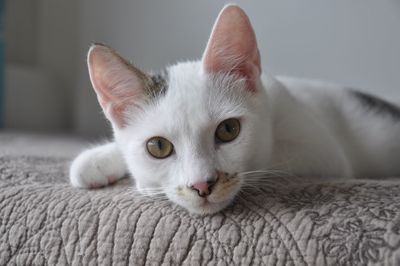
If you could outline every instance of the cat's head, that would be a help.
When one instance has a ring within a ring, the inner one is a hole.
[[[246,15],[238,6],[229,5],[222,10],[215,24],[201,61],[180,63],[169,67],[163,72],[157,75],[145,73],[133,66],[108,47],[101,45],[91,46],[88,56],[89,71],[92,83],[105,114],[113,126],[115,138],[126,160],[129,169],[136,181],[137,188],[144,193],[151,194],[155,191],[161,191],[172,201],[195,213],[203,214],[216,212],[227,206],[240,190],[244,181],[242,172],[260,169],[269,158],[271,147],[271,133],[267,100],[260,78],[261,72],[260,57],[254,32]]]

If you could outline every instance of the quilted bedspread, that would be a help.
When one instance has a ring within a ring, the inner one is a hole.
[[[68,183],[67,173],[70,160],[83,147],[84,142],[68,138],[10,133],[0,133],[0,265],[400,265],[400,183],[394,179],[383,181],[357,181],[325,184],[320,183],[277,181],[240,195],[233,204],[221,213],[203,217],[192,215],[168,202],[155,200],[136,194],[132,189],[132,181],[126,179],[111,187],[101,189],[89,190],[72,188]]]

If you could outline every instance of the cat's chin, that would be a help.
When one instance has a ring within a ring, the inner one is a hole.
[[[207,215],[216,213],[223,210],[225,208],[233,201],[233,198],[228,199],[220,202],[212,202],[206,199],[199,200],[198,202],[174,202],[184,208],[189,212],[193,214],[202,215]]]

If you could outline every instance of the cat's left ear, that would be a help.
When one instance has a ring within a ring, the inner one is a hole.
[[[204,68],[207,73],[226,73],[239,75],[247,80],[247,86],[250,91],[255,91],[257,82],[260,77],[261,71],[260,57],[255,34],[249,19],[243,10],[239,7],[235,5],[228,5],[221,11],[213,28],[212,32],[202,59]]]
[[[99,102],[107,119],[119,128],[123,128],[126,124],[125,114],[126,110],[129,106],[135,106],[145,98],[145,92],[146,86],[150,84],[149,77],[144,73],[132,65],[119,55],[112,49],[104,45],[98,44],[94,44],[90,49],[88,53],[88,67],[91,81]]]

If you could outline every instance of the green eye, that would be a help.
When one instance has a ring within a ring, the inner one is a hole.
[[[156,158],[161,159],[163,159],[171,155],[171,154],[173,150],[173,146],[171,142],[166,139],[162,137],[153,137],[148,140],[146,145],[148,150],[149,154]]]
[[[219,141],[224,142],[229,142],[233,140],[239,135],[240,131],[240,123],[238,119],[231,118],[223,121],[218,126],[215,133],[215,136]]]

